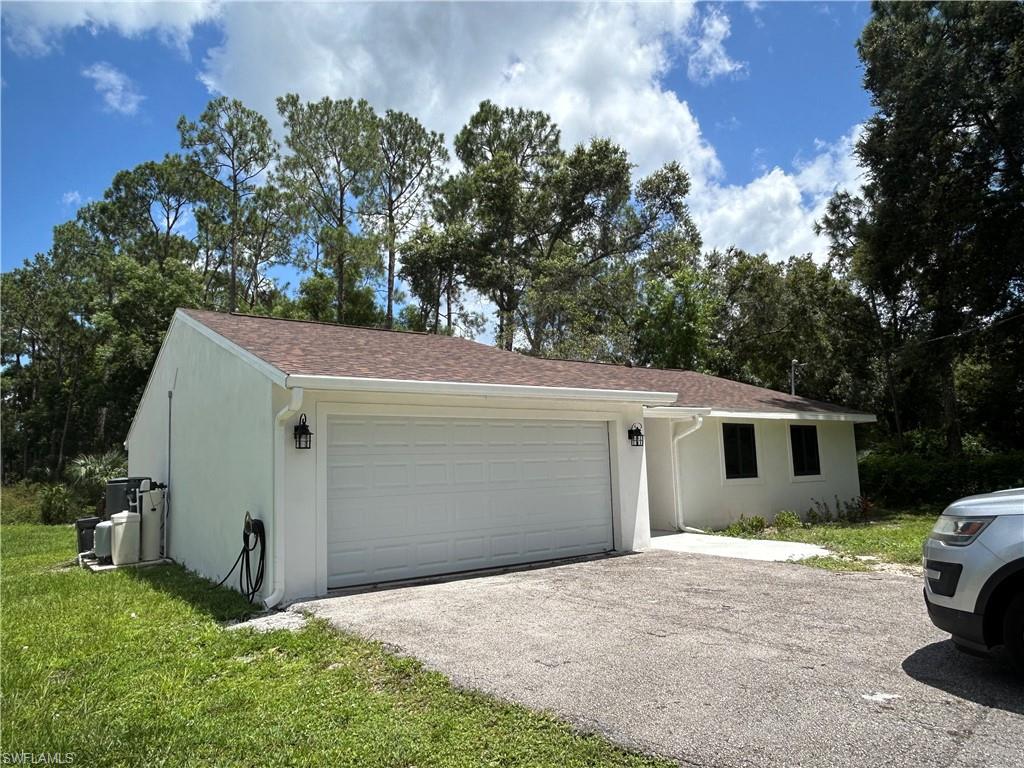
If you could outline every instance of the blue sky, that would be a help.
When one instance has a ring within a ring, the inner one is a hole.
[[[604,133],[631,151],[640,174],[676,158],[695,176],[691,204],[708,246],[739,245],[779,257],[823,248],[809,228],[832,190],[856,185],[860,175],[849,153],[856,128],[871,112],[853,45],[870,12],[867,4],[778,3],[648,7],[547,5],[285,6],[262,4],[180,6],[161,4],[130,15],[123,7],[5,4],[2,55],[2,264],[5,271],[49,246],[52,226],[72,217],[78,204],[100,198],[115,171],[178,150],[177,117],[197,115],[214,92],[240,98],[273,117],[273,98],[288,89],[307,97],[363,95],[379,108],[405,108],[450,137],[482,98],[549,110],[560,122],[567,143]]]

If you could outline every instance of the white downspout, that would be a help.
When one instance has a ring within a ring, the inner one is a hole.
[[[692,423],[680,432],[671,436],[671,452],[673,495],[675,510],[675,521],[677,530],[701,533],[699,529],[685,527],[679,483],[680,468],[678,462],[678,452],[677,445],[684,438],[701,428],[703,421],[703,415],[694,415]],[[682,422],[672,421],[672,432],[674,433],[677,425]]]
[[[285,593],[284,549],[285,545],[285,527],[283,523],[283,511],[285,500],[285,448],[287,436],[284,424],[301,408],[304,392],[302,388],[297,387],[289,390],[291,399],[275,416],[274,453],[274,494],[272,528],[272,592],[264,600],[265,608],[270,609],[280,603]]]

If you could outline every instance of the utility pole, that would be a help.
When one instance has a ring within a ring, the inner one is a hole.
[[[790,378],[791,386],[791,396],[796,394],[795,388],[796,374],[798,368],[801,368],[807,365],[807,363],[801,363],[796,359],[791,359],[791,374]]]

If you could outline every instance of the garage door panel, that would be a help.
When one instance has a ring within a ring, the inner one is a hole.
[[[520,461],[514,458],[507,459],[493,459],[488,462],[489,478],[490,482],[500,484],[517,483],[521,481]]]
[[[343,422],[334,421],[328,422],[327,435],[327,445],[331,448],[344,448],[360,450],[366,450],[370,444],[367,438],[371,435],[369,423],[365,420],[359,419],[353,419]]]
[[[408,419],[396,419],[394,420],[379,420],[375,422],[373,428],[372,443],[375,448],[405,448],[411,445],[411,437],[414,433]]]
[[[486,466],[485,462],[478,460],[473,461],[455,461],[453,467],[453,480],[454,484],[463,486],[471,484],[479,485],[486,482]]]
[[[327,471],[328,475],[327,480],[329,492],[334,491],[342,493],[368,488],[367,467],[366,462],[357,462],[332,465],[328,466]]]
[[[606,551],[612,548],[610,484],[606,423],[602,422],[541,422],[516,420],[338,417],[328,419],[326,490],[328,527],[328,585],[333,587],[415,577]]]
[[[453,549],[453,560],[460,565],[460,569],[464,569],[465,564],[472,561],[481,561],[485,559],[487,554],[487,539],[482,536],[464,537],[455,538]]]
[[[400,488],[409,488],[411,484],[411,461],[402,462],[380,461],[375,461],[372,466],[372,481],[375,489]]]
[[[450,469],[449,464],[445,461],[434,460],[436,461],[417,461],[415,467],[415,482],[418,487],[427,487],[432,489],[438,486],[446,486],[450,484]]]
[[[579,432],[579,442],[580,446],[588,446],[603,452],[607,451],[607,443],[608,437],[606,424],[581,423],[578,428]]]

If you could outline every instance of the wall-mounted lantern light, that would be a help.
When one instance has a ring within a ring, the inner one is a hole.
[[[298,449],[311,449],[311,439],[313,434],[307,424],[307,419],[304,413],[300,415],[299,422],[295,425],[294,430],[295,447]]]
[[[640,423],[635,423],[626,431],[631,445],[635,447],[642,447],[644,444],[644,436],[642,426]]]

